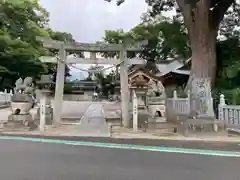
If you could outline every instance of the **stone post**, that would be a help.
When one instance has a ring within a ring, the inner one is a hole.
[[[120,65],[120,75],[121,93],[121,102],[122,118],[122,122],[124,127],[128,128],[129,126],[129,98],[130,100],[129,95],[128,78],[128,74],[127,69],[128,71],[126,60],[127,62],[127,52],[124,50],[123,49],[120,53],[120,60],[123,62]]]
[[[8,101],[8,96],[7,89],[4,89],[3,95],[4,99],[4,103],[7,103]]]
[[[64,46],[64,44],[63,43],[60,49],[60,60],[58,60],[57,70],[57,74],[55,88],[54,106],[53,108],[54,124],[57,125],[61,123],[61,116],[63,100],[63,96],[65,72],[65,63],[64,63],[66,59],[66,52]]]
[[[173,96],[173,103],[172,107],[173,105],[173,110],[177,109],[176,108],[177,95],[177,91],[175,90],[174,89]]]
[[[136,132],[138,131],[138,102],[135,90],[133,90],[133,94],[132,98],[133,104],[133,131]]]
[[[226,105],[225,98],[223,94],[221,94],[220,97],[220,102],[218,106],[218,119],[220,120],[224,120],[223,115],[224,117],[223,106],[225,106]]]
[[[190,103],[191,105],[190,96],[190,90],[188,90],[187,93],[187,110],[190,115],[191,109]]]
[[[42,95],[40,101],[40,118],[39,129],[40,131],[44,131],[45,130],[46,118],[46,96]]]

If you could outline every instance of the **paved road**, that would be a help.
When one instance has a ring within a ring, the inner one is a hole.
[[[205,179],[214,180],[235,180],[239,179],[239,172],[240,158],[197,155],[192,155],[171,153],[131,150],[76,146],[59,144],[53,144],[8,140],[0,140],[0,156],[1,162],[0,171],[1,179],[6,180],[86,180],[84,179],[96,180],[157,180],[161,179],[166,180],[201,180]]]
[[[102,105],[100,104],[93,104],[89,106],[85,113],[80,122],[80,134],[78,134],[78,136],[83,135],[81,136],[96,137],[109,137],[110,135],[110,129],[107,124],[103,115],[102,110]]]

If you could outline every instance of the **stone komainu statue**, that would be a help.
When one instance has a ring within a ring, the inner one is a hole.
[[[13,96],[12,97],[12,101],[15,102],[32,102],[33,104],[34,100],[33,101],[34,90],[33,79],[31,77],[27,77],[23,80],[22,78],[17,79],[15,83],[15,92]]]
[[[147,95],[151,97],[160,96],[166,97],[165,96],[165,89],[162,83],[159,81],[157,83],[155,82],[151,79],[149,82],[149,86],[150,88],[148,90]]]

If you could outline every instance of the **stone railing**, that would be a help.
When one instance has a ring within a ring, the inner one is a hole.
[[[181,114],[189,114],[190,112],[190,96],[188,92],[188,97],[184,98],[178,98],[177,93],[178,92],[174,91],[173,96],[173,98],[167,98],[166,103],[166,111],[167,109],[168,113]]]
[[[4,92],[0,92],[0,105],[3,104],[7,104],[11,102],[11,98],[13,94],[11,90],[8,94],[6,89]]]
[[[227,105],[225,102],[225,98],[223,94],[221,94],[220,97],[220,102],[218,106],[218,116],[219,120],[223,120],[226,126],[226,127],[231,128],[240,128],[240,105]]]
[[[240,105],[228,105],[225,103],[225,99],[223,94],[221,94],[220,97],[220,102],[218,106],[218,119],[224,122],[225,126],[228,128],[240,128]],[[175,90],[174,93],[173,98],[168,98],[166,101],[166,113],[167,119],[169,119],[174,118],[171,116],[182,115],[186,115],[190,114],[191,109],[190,104],[190,96],[188,92],[188,98],[179,98],[177,97],[177,93]],[[203,107],[199,107],[201,110],[205,108]],[[212,98],[210,102],[209,100],[209,103],[212,103]]]

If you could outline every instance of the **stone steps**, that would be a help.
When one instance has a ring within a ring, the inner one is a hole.
[[[18,121],[20,122],[16,121],[16,122],[9,121],[5,123],[4,123],[2,127],[1,126],[1,131],[7,132],[5,131],[13,132],[20,131],[22,132],[29,131],[30,127],[25,126],[22,122],[23,121]]]
[[[24,122],[22,121],[10,121],[3,123],[0,129],[2,130],[0,131],[12,131],[10,132],[15,131],[13,132],[18,131],[24,131],[22,132],[34,130],[38,128],[38,125],[34,122],[33,121],[29,122],[27,123],[29,124],[24,124]]]

